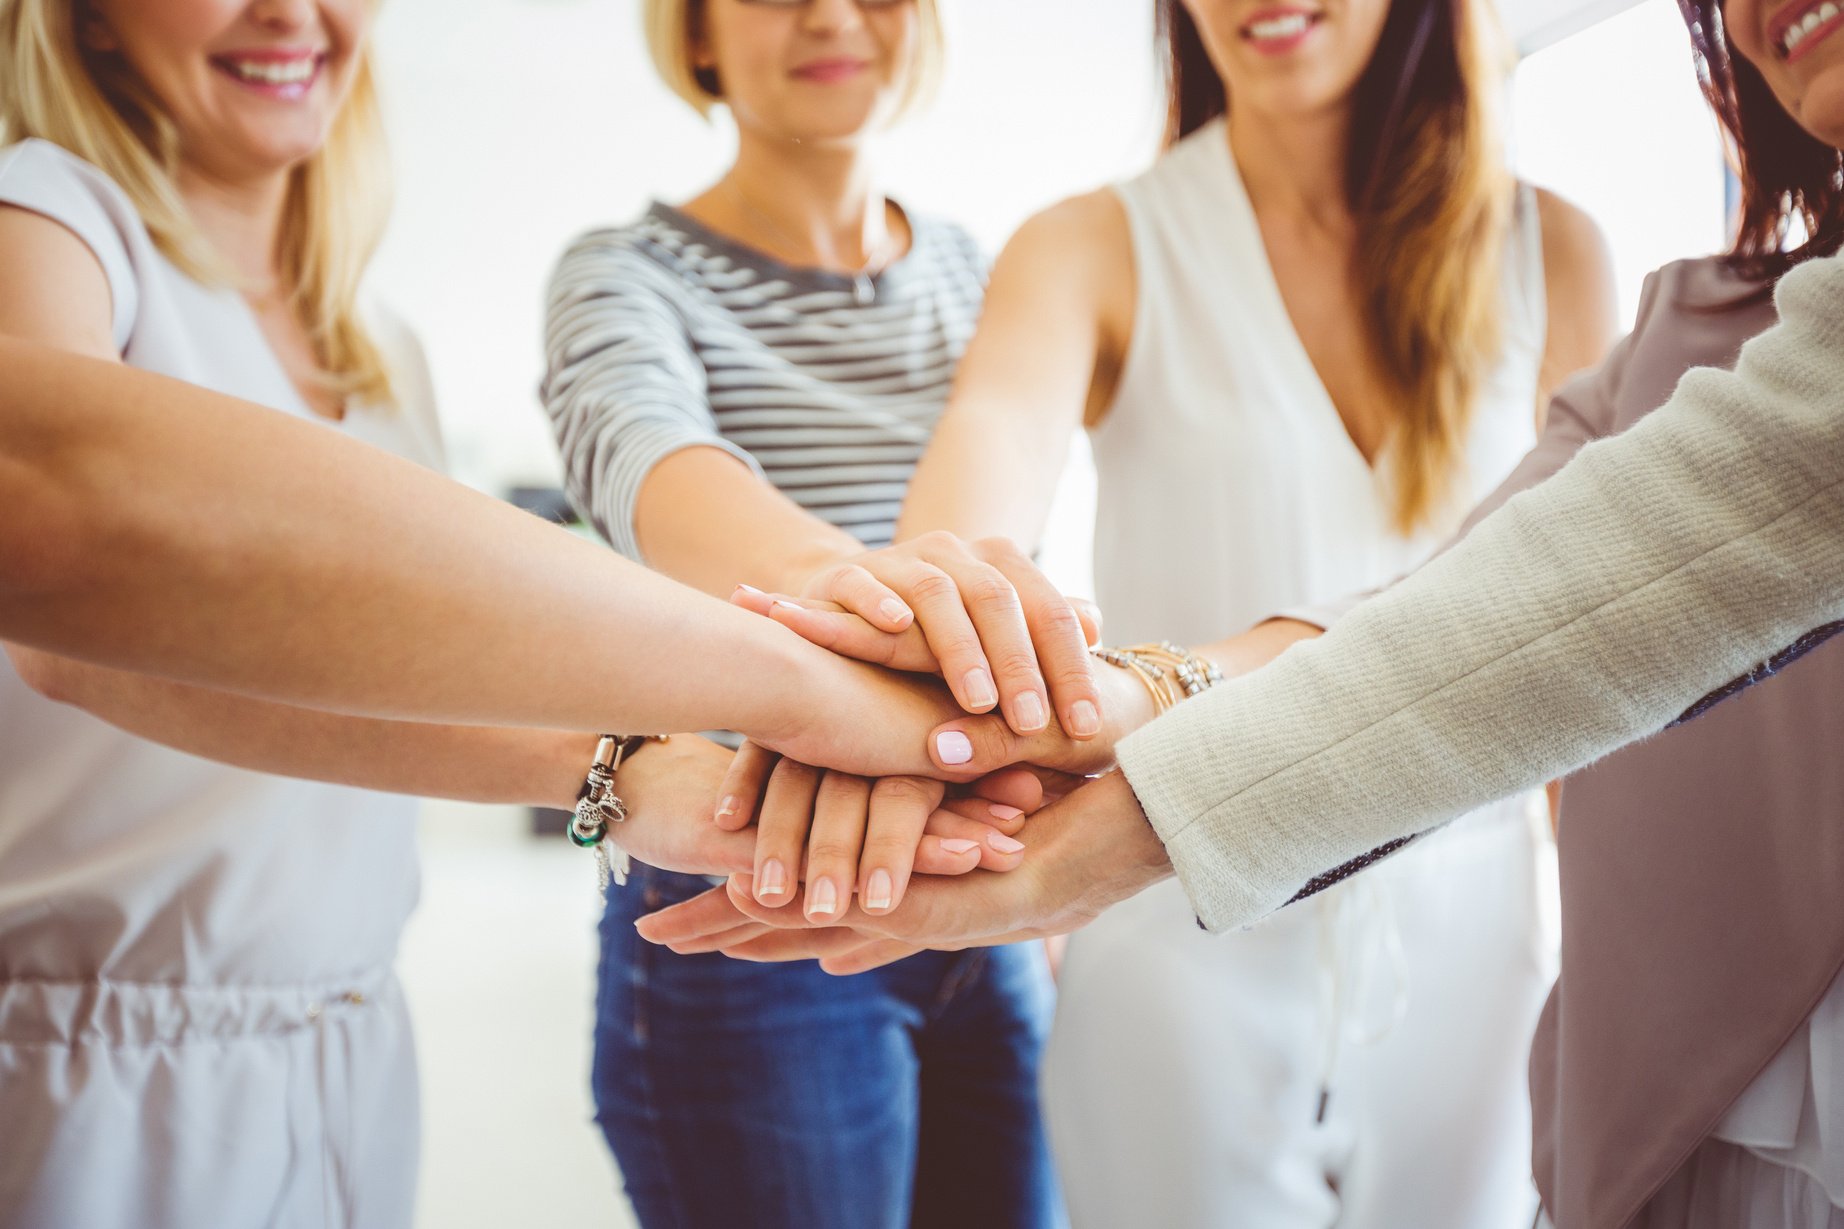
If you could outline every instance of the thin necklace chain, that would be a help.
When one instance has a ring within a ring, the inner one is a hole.
[[[764,211],[754,204],[733,179],[727,185],[739,205],[769,232],[793,251],[811,250],[811,246],[796,239]],[[884,271],[893,239],[886,226],[885,236],[873,249],[864,263],[854,272],[848,275],[853,281],[861,301],[867,297],[865,293],[870,284],[870,279]]]

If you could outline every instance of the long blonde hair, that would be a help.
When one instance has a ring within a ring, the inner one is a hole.
[[[207,284],[230,285],[237,279],[192,220],[177,189],[179,135],[148,89],[115,56],[89,51],[79,38],[75,0],[0,0],[0,143],[40,137],[95,165],[126,193],[159,249],[185,273]],[[307,333],[327,384],[343,396],[380,404],[392,401],[392,381],[384,355],[361,321],[358,301],[363,274],[384,230],[390,207],[389,174],[382,119],[369,58],[361,49],[351,89],[321,149],[291,172],[280,232],[280,270],[292,307]]]
[[[1393,0],[1376,50],[1357,86],[1347,164],[1348,203],[1359,225],[1357,273],[1369,327],[1369,344],[1393,393],[1384,471],[1391,480],[1394,526],[1403,534],[1453,516],[1466,437],[1482,390],[1503,353],[1503,257],[1516,188],[1498,138],[1497,97],[1509,58],[1486,0]],[[1179,0],[1158,0],[1159,37],[1167,58],[1169,140],[1179,139],[1226,112],[1231,104],[1195,25]]]

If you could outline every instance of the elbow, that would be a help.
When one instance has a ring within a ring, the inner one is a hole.
[[[5,650],[22,682],[34,692],[45,699],[61,704],[75,703],[73,681],[75,663],[51,653],[9,645]]]

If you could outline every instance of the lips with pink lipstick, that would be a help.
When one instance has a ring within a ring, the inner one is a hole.
[[[1844,24],[1844,9],[1838,0],[1796,0],[1784,12],[1776,16],[1770,27],[1770,39],[1774,47],[1786,62],[1793,63],[1804,57],[1821,41]]]
[[[831,57],[807,62],[796,67],[791,74],[797,78],[819,84],[837,84],[854,78],[868,67],[868,61],[852,57]]]
[[[325,52],[302,48],[275,48],[224,53],[210,58],[215,68],[245,88],[268,97],[289,101],[304,97],[319,79],[327,57]]]
[[[1259,10],[1246,19],[1239,31],[1244,41],[1265,54],[1281,54],[1295,50],[1324,18],[1321,12],[1303,7],[1275,6]]]

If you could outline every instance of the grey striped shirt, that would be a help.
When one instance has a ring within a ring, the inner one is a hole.
[[[644,477],[666,456],[685,447],[712,446],[738,457],[801,506],[874,548],[890,544],[907,483],[942,411],[957,363],[976,325],[984,291],[984,266],[974,241],[960,228],[912,215],[911,252],[875,278],[875,296],[867,306],[854,302],[850,277],[790,267],[711,231],[674,208],[656,203],[634,225],[591,231],[570,245],[553,276],[548,300],[543,400],[562,454],[568,493],[577,510],[626,556],[641,559],[633,514]]]

